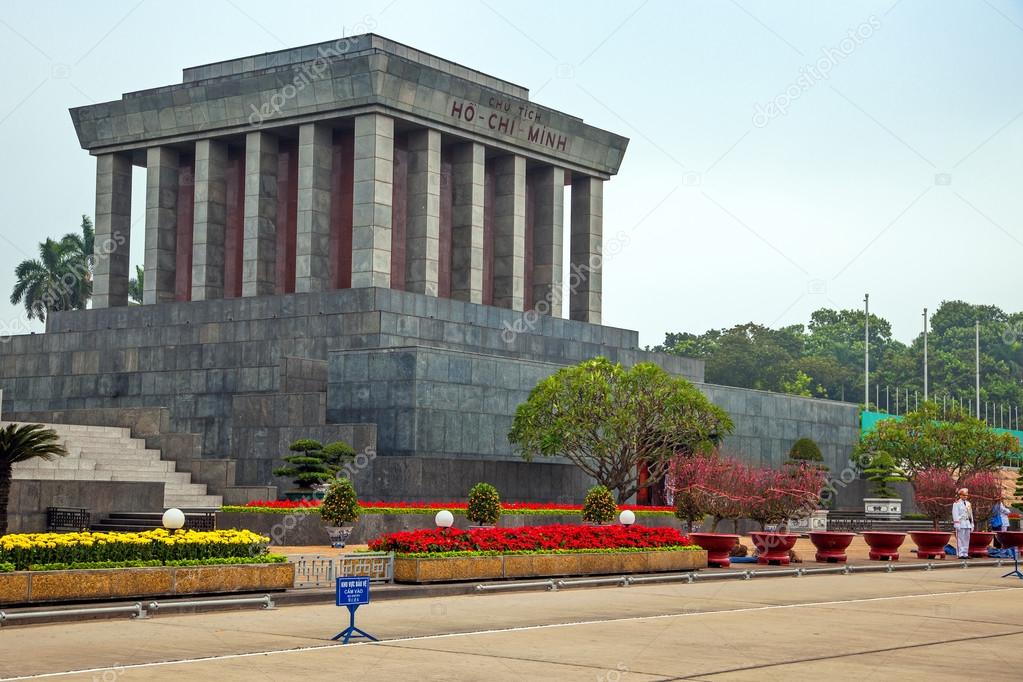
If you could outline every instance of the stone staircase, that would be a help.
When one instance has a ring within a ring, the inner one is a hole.
[[[223,504],[220,496],[207,494],[207,485],[192,482],[190,473],[175,471],[175,462],[161,459],[161,451],[147,448],[145,440],[131,437],[131,428],[58,424],[45,424],[57,433],[68,451],[68,456],[49,461],[35,459],[15,464],[13,470],[13,479],[86,480],[115,481],[152,481],[165,483],[164,508],[174,507],[186,509],[217,509]]]

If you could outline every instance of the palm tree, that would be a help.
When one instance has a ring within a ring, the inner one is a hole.
[[[135,265],[136,277],[130,279],[128,288],[129,300],[137,304],[143,304],[144,274],[144,270],[140,265]]]
[[[6,534],[8,525],[7,507],[10,493],[13,464],[38,457],[48,460],[68,454],[55,431],[40,424],[16,424],[12,423],[0,429],[0,536]]]
[[[69,233],[59,241],[48,239],[39,245],[39,258],[22,261],[16,268],[16,283],[10,298],[12,304],[23,303],[29,319],[36,318],[43,322],[48,312],[86,308],[91,297],[94,236],[92,221],[83,214],[80,234]]]

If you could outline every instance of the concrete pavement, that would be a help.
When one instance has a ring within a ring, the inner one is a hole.
[[[294,606],[276,610],[157,616],[144,621],[119,620],[0,629],[0,677],[64,674],[59,679],[107,680],[158,679],[261,679],[404,680],[601,680],[605,681],[690,679],[707,680],[900,679],[918,674],[963,675],[949,667],[966,661],[970,674],[989,680],[1017,680],[1023,676],[1023,581],[999,578],[1006,568],[978,568],[770,579],[414,599],[372,604],[360,610],[359,625],[385,642],[338,647],[328,639],[344,626],[346,612],[333,606]]]

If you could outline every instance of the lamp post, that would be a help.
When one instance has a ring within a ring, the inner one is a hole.
[[[628,527],[634,524],[636,519],[635,513],[633,511],[626,509],[621,512],[619,516],[619,521],[623,526]]]
[[[447,510],[440,510],[435,516],[435,525],[443,532],[448,529],[453,525],[454,518],[452,513]]]
[[[185,524],[186,519],[184,514],[180,509],[174,508],[170,508],[165,511],[162,517],[162,526],[172,532],[181,529]]]

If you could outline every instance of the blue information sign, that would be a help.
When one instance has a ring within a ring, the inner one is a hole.
[[[369,577],[338,577],[336,580],[336,606],[364,605],[369,603]]]
[[[378,640],[355,626],[355,617],[358,607],[369,603],[369,577],[344,576],[336,578],[336,606],[346,606],[350,614],[350,622],[348,628],[334,636],[333,640],[341,639],[343,644],[347,644],[352,638],[364,638],[374,642]]]

